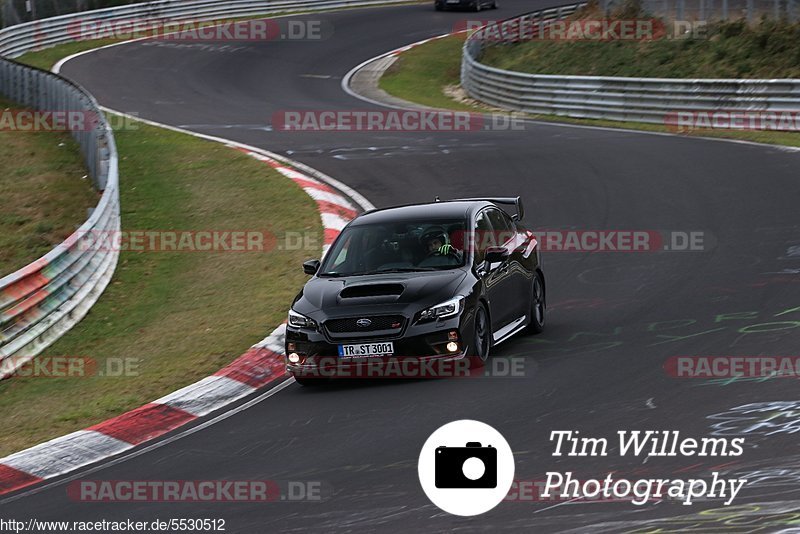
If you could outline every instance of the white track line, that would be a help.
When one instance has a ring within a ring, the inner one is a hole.
[[[227,411],[205,422],[167,438],[113,459],[84,471],[80,471],[68,477],[52,482],[37,486],[33,489],[19,493],[5,499],[0,499],[0,506],[16,500],[37,494],[50,488],[58,486],[118,464],[169,444],[200,431],[248,409],[253,406],[275,395],[295,383],[294,377],[289,378],[253,399],[233,409]]]

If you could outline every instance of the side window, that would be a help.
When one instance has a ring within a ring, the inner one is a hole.
[[[492,246],[493,236],[492,227],[487,216],[487,211],[483,211],[478,214],[476,221],[475,234],[473,238],[474,243],[475,255],[474,265],[479,266],[484,262],[487,247]]]
[[[495,243],[495,246],[501,246],[514,237],[515,232],[513,223],[505,212],[493,208],[486,211],[487,214],[495,233],[494,239]]]

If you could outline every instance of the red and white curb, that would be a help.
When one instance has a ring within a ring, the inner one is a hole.
[[[324,233],[323,257],[327,252],[330,246],[347,223],[356,217],[358,211],[349,200],[328,185],[294,169],[269,156],[240,147],[239,150],[257,159],[266,163],[283,175],[292,180],[304,190],[316,203],[321,216]]]
[[[285,323],[229,365],[212,375],[143,406],[96,425],[52,440],[0,459],[0,496],[51,478],[57,477],[123,452],[154,439],[252,394],[266,385],[285,377],[284,345]],[[297,184],[316,201],[322,221],[325,235],[323,256],[347,223],[357,215],[358,210],[346,197],[327,184],[252,147],[226,143],[230,146],[266,163]]]

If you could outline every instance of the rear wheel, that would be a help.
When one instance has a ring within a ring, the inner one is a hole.
[[[474,7],[474,11],[477,12],[481,11],[481,1],[483,0],[476,0],[475,3]]]
[[[531,320],[526,332],[530,334],[536,334],[540,333],[544,330],[546,310],[546,302],[544,284],[541,273],[537,271],[535,275],[533,283],[530,307]]]

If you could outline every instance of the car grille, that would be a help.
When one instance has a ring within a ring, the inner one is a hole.
[[[386,316],[367,316],[327,320],[324,324],[325,327],[330,334],[339,336],[341,334],[366,334],[376,332],[384,332],[388,334],[400,333],[405,323],[405,318],[400,315],[390,315]],[[359,326],[358,321],[362,319],[368,319],[372,323],[367,326]]]

